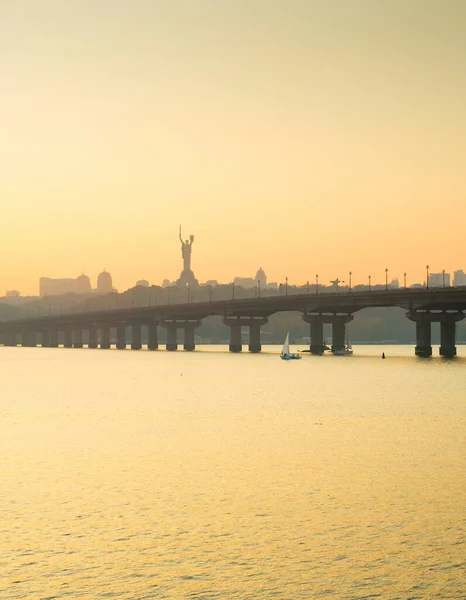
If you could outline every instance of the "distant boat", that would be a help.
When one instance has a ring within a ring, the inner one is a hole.
[[[296,354],[292,354],[290,353],[289,344],[289,333],[288,331],[280,356],[282,360],[295,360],[303,358],[300,355]]]
[[[348,333],[345,347],[340,349],[335,350],[334,353],[336,355],[351,355],[354,353],[353,352],[352,348]]]

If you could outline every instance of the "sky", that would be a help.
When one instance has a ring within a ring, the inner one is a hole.
[[[38,293],[38,277],[75,277],[85,271],[94,285],[97,274],[106,267],[121,292],[143,277],[154,284],[178,278],[182,265],[178,228],[182,224],[184,238],[195,234],[191,264],[198,279],[228,282],[236,276],[253,276],[261,266],[271,281],[302,284],[318,275],[321,283],[353,274],[353,283],[384,282],[387,267],[390,280],[407,272],[408,284],[425,280],[425,264],[434,272],[466,268],[466,3],[462,0],[3,0],[0,4],[0,291],[17,288],[24,295]]]

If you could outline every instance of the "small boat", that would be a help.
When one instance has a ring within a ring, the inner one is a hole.
[[[350,341],[348,333],[345,347],[334,351],[334,355],[340,355],[338,356],[345,355],[352,355],[353,353],[352,347]]]
[[[289,333],[288,331],[280,356],[282,360],[297,360],[303,358],[298,354],[292,354],[290,353],[289,344]]]

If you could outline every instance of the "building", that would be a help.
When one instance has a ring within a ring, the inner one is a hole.
[[[429,274],[429,287],[450,287],[450,274],[445,272],[440,273],[433,273]]]
[[[76,278],[74,285],[74,292],[78,294],[90,294],[92,291],[90,280],[88,276],[84,274],[82,274]]]
[[[64,278],[58,279],[45,277],[41,277],[39,281],[40,293],[40,297],[55,295],[60,295],[74,292],[75,279],[69,278]]]
[[[19,298],[20,296],[20,292],[16,290],[7,290],[6,293],[6,297],[9,298]]]
[[[61,295],[69,293],[84,294],[91,293],[91,286],[89,277],[83,274],[75,279],[71,278],[56,278],[41,277],[39,281],[40,293],[40,297],[56,295]]]
[[[256,274],[255,279],[256,285],[262,287],[260,288],[265,288],[267,284],[267,278],[265,273],[263,269],[260,267]]]
[[[150,283],[146,280],[142,279],[143,280],[138,280],[136,283],[136,288],[137,286],[146,287],[150,287]]]
[[[453,286],[458,287],[462,286],[466,286],[466,275],[463,270],[456,270],[458,271],[454,271],[453,282]]]
[[[112,278],[111,274],[105,270],[99,274],[97,280],[97,292],[101,294],[106,294],[113,291],[113,285]]]

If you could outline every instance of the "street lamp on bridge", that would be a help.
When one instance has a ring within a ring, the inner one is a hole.
[[[442,272],[443,287],[445,287],[445,269],[443,269]]]
[[[288,277],[286,277],[285,280],[285,294],[287,297],[288,293]]]
[[[404,287],[406,290],[407,286],[407,279],[406,281],[407,274],[405,271],[403,275],[404,277]]]
[[[369,291],[371,291],[371,275],[369,275],[368,278]]]
[[[430,269],[429,265],[426,265],[426,288],[429,288],[429,267]]]
[[[387,292],[388,290],[388,268],[386,268],[385,271],[385,286]]]
[[[309,279],[306,284],[306,292],[308,296],[309,294]]]
[[[318,285],[319,276],[317,273],[315,277],[316,279],[316,285],[315,283],[316,289],[316,296],[318,293],[318,287],[319,283]]]
[[[352,289],[352,273],[350,270],[349,275],[349,290],[351,293]]]

